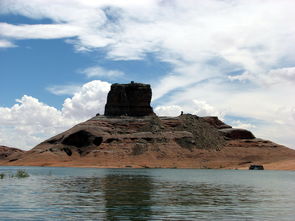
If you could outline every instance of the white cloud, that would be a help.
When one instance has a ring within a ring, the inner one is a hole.
[[[4,143],[3,144],[5,145],[18,147],[24,149],[31,147],[41,141],[48,136],[49,137],[62,130],[70,126],[71,122],[64,120],[61,112],[54,108],[40,102],[35,98],[28,96],[24,95],[21,99],[17,100],[18,103],[14,105],[10,108],[0,108],[0,125],[1,123],[0,132],[1,130],[0,136]]]
[[[217,116],[221,119],[223,118],[223,114],[214,107],[209,104],[205,101],[195,100],[193,100],[193,105],[192,105],[195,111],[193,113],[200,116]]]
[[[237,80],[242,82],[245,81],[250,81],[255,82],[260,85],[264,87],[269,87],[276,84],[294,84],[295,82],[295,67],[284,67],[286,68],[271,69],[267,72],[263,72],[258,76],[253,73],[251,73],[247,71],[239,75],[229,76],[228,75],[228,79],[232,81]]]
[[[26,25],[15,25],[4,23],[0,23],[0,30],[1,36],[8,38],[17,39],[53,39],[60,38],[73,37],[78,35],[80,31],[80,28],[76,26],[65,24],[48,24]]]
[[[47,87],[46,89],[53,94],[58,95],[72,95],[79,91],[79,90],[81,87],[82,86],[72,84],[74,85],[68,84],[70,85],[56,85]]]
[[[256,126],[250,123],[239,121],[241,120],[235,120],[237,121],[232,121],[231,124],[232,127],[236,128],[240,128],[250,130],[256,128]]]
[[[159,116],[177,116],[181,114],[182,108],[180,106],[174,105],[169,105],[165,106],[157,106],[154,110],[155,113]]]
[[[177,105],[168,105],[164,106],[164,105],[157,106],[154,110],[157,115],[162,116],[176,116],[180,115],[182,111],[186,114],[187,113],[194,114],[200,116],[217,116],[221,119],[223,119],[223,113],[219,111],[214,107],[208,104],[207,102],[193,99],[195,100],[191,100],[190,104],[189,105],[186,103],[181,106]]]
[[[264,82],[268,85],[284,83],[295,83],[295,67],[286,67],[288,68],[273,69],[268,72],[264,77]]]
[[[67,129],[72,126],[93,116],[98,112],[103,113],[106,97],[110,87],[109,83],[96,80],[85,84],[81,88],[78,92],[76,92],[72,98],[67,98],[64,102],[62,110],[59,110],[53,107],[49,106],[30,96],[25,95],[20,99],[18,99],[16,104],[9,108],[5,107],[0,107],[0,135],[1,145],[13,146],[23,149],[29,149],[31,148],[40,142]]]
[[[294,93],[295,35],[295,27],[293,23],[295,19],[295,1],[291,0],[278,1],[274,0],[257,1],[253,0],[246,1],[242,0],[231,1],[213,0],[186,0],[184,5],[182,0],[163,1],[159,0],[102,1],[66,0],[1,0],[0,14],[16,14],[25,16],[35,19],[47,18],[51,20],[52,24],[29,25],[29,24],[16,25],[4,23],[0,23],[0,35],[9,42],[14,42],[19,39],[39,39],[67,38],[67,42],[73,44],[77,51],[88,51],[103,47],[109,59],[118,60],[144,59],[146,53],[154,53],[160,61],[168,62],[171,66],[171,72],[154,82],[154,101],[159,102],[166,94],[173,95],[164,106],[179,106],[183,109],[187,108],[189,112],[193,112],[192,100],[196,100],[206,102],[193,105],[200,108],[199,112],[217,114],[221,112],[227,115],[247,117],[267,122],[281,122],[284,128],[289,128],[289,112],[277,112],[282,109],[289,110],[295,106],[295,100],[290,98]],[[237,70],[241,71],[245,74],[235,76],[231,75]],[[271,138],[277,136],[274,132],[269,134]],[[205,104],[209,104],[215,108],[211,109]],[[295,146],[295,138],[290,138]],[[68,109],[74,105],[69,102]],[[277,125],[273,123],[268,127]]]
[[[100,77],[115,78],[120,77],[124,75],[124,72],[117,70],[109,70],[104,68],[100,66],[95,66],[84,69],[80,72],[86,75],[86,76],[90,78],[93,77]]]
[[[103,114],[104,112],[104,106],[106,102],[107,93],[110,89],[110,85],[109,83],[97,80],[95,80],[85,84],[81,87],[80,91],[76,92],[72,98],[67,98],[64,102],[62,112],[66,118],[73,119],[79,119],[80,121],[85,120],[90,116],[94,116],[98,113]]]
[[[16,47],[16,45],[11,42],[6,40],[0,39],[0,48],[9,48]]]

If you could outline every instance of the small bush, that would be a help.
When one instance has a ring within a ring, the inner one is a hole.
[[[4,173],[0,173],[0,179],[2,179],[6,176],[5,175]]]
[[[14,177],[19,178],[25,178],[31,176],[24,170],[18,170],[14,176]]]

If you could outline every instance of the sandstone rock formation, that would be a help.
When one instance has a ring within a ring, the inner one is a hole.
[[[105,107],[105,111],[104,115],[107,116],[144,116],[153,114],[153,110],[150,105],[152,94],[150,85],[146,84],[136,83],[132,82],[129,84],[113,84],[107,98],[107,103]]]
[[[202,117],[202,119],[211,125],[218,129],[232,128],[231,126],[226,124],[220,120],[219,120],[217,116],[208,116],[206,117]]]
[[[233,128],[215,117],[200,117],[189,114],[183,114],[177,117],[159,117],[154,114],[150,105],[151,97],[151,90],[149,85],[134,83],[129,84],[114,84],[109,92],[104,116],[98,115],[76,126],[41,143],[31,150],[21,154],[7,156],[0,160],[0,165],[66,166],[97,167],[146,167],[211,168],[247,168],[252,164],[273,165],[265,169],[280,165],[275,162],[293,162],[295,167],[295,151],[267,140],[258,139],[248,130]],[[274,167],[279,169],[282,167]]]
[[[221,129],[219,130],[223,135],[225,137],[228,139],[254,139],[255,137],[251,132],[245,129],[233,128],[224,128],[226,129]]]
[[[240,139],[236,137],[229,139],[222,134],[218,128],[213,126],[207,122],[208,119],[189,114],[185,114],[177,117],[158,117],[154,115],[142,117],[133,117],[127,116],[115,117],[97,116],[43,142],[31,150],[17,157],[9,157],[4,160],[0,161],[0,165],[66,166],[97,167],[155,167],[200,168],[243,168],[248,169],[249,165],[254,164],[263,164],[267,170],[274,168],[281,169],[275,164],[267,168],[267,164],[289,161],[295,158],[295,151],[272,142],[256,138],[246,139]],[[285,168],[290,169],[284,164]]]

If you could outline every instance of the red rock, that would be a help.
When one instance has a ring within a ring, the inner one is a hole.
[[[218,117],[214,116],[209,116],[205,117],[201,117],[202,119],[211,125],[218,129],[232,128],[231,126],[226,124],[220,120],[219,121]]]
[[[24,151],[16,148],[8,147],[4,146],[0,146],[0,160],[11,160],[11,158],[16,157],[17,157],[22,154],[24,153]]]

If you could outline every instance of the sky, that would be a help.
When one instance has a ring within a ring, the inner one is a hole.
[[[0,144],[27,150],[48,138],[94,116],[98,113],[103,114],[106,97],[112,83],[127,83],[131,81],[151,84],[153,92],[152,106],[158,115],[177,116],[182,111],[200,116],[216,116],[232,126],[250,130],[258,137],[274,141],[295,149],[295,24],[295,0],[185,0],[87,0],[29,0],[0,0]]]

